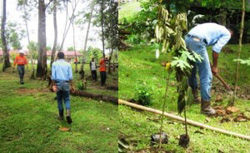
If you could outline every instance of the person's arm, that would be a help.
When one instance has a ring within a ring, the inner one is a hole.
[[[25,57],[24,56],[25,61],[24,62],[25,65],[28,64],[27,58]]]
[[[219,54],[217,52],[213,51],[212,55],[213,59],[213,64],[211,70],[212,68],[212,72],[215,76],[218,72],[218,70],[217,66]]]
[[[70,65],[68,71],[69,76],[70,90],[72,92],[75,90],[73,84],[73,79],[72,68]]]
[[[24,64],[27,69],[28,69],[28,62],[26,57],[24,55]]]
[[[225,28],[223,32],[223,30],[221,31],[221,35],[216,43],[216,44],[213,45],[212,50],[217,53],[220,53],[222,48],[227,44],[231,37],[231,33],[226,29]]]
[[[53,91],[56,92],[57,90],[56,84],[55,81],[56,74],[55,69],[55,67],[52,63],[52,75],[51,73],[52,87]]]
[[[72,68],[69,64],[68,72],[69,78],[69,80],[73,80]]]
[[[212,54],[213,60],[213,64],[211,70],[212,68],[212,72],[215,76],[218,72],[218,70],[217,66],[219,54],[221,51],[221,50],[227,43],[230,39],[231,37],[231,33],[226,29],[221,29],[221,35],[219,39],[218,40],[215,45],[214,44],[212,48],[213,52]]]
[[[17,57],[16,55],[14,62],[14,66],[16,66],[17,62]]]

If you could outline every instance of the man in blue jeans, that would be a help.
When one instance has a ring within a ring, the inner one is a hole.
[[[208,115],[214,115],[216,112],[210,105],[211,96],[210,93],[212,81],[212,72],[215,76],[218,72],[217,63],[220,51],[221,51],[222,47],[224,47],[230,39],[232,34],[232,31],[221,25],[214,23],[204,23],[198,25],[191,29],[187,35],[185,36],[185,40],[187,48],[188,49],[195,52],[200,55],[203,59],[202,62],[197,62],[193,64],[192,74],[191,75],[189,79],[189,83],[193,91],[194,98],[197,100],[198,98],[198,93],[197,88],[198,88],[196,75],[196,71],[198,70],[200,79],[201,104],[201,113]],[[206,48],[208,46],[212,46],[213,54],[212,52],[213,62],[213,63],[210,68],[210,64],[208,54]]]
[[[72,69],[70,64],[64,60],[64,54],[63,52],[59,52],[57,55],[58,60],[52,64],[52,75],[53,91],[56,91],[57,97],[58,106],[59,114],[59,119],[62,120],[64,119],[64,110],[62,102],[63,100],[66,108],[66,119],[69,124],[73,123],[72,122],[72,121],[70,113],[70,84],[72,84],[73,75],[72,74]]]

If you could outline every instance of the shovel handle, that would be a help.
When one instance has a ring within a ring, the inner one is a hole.
[[[231,88],[229,86],[219,74],[214,74],[215,77],[222,82],[222,83],[227,90],[231,90]]]
[[[213,74],[217,79],[221,81],[224,86],[227,90],[231,90],[230,86],[229,86],[219,74]],[[211,68],[212,68],[212,64],[210,63]]]

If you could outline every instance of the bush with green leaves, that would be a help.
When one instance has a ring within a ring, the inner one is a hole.
[[[77,89],[80,90],[84,90],[85,88],[83,82],[81,81],[82,82],[78,82],[77,85]]]
[[[138,102],[140,104],[145,106],[146,105],[151,105],[152,101],[151,99],[152,93],[152,89],[146,86],[140,86],[136,88],[136,99]]]

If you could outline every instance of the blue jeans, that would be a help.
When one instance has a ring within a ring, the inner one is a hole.
[[[56,94],[57,94],[57,96],[58,108],[59,112],[63,110],[63,104],[62,102],[63,100],[66,108],[66,110],[70,110],[70,90],[69,83],[65,82],[58,82],[56,83],[57,87],[57,91],[58,90]]]
[[[202,62],[197,61],[196,63],[193,63],[193,67],[191,75],[189,78],[189,84],[193,90],[197,89],[198,88],[196,75],[197,69],[198,69],[200,80],[200,86],[201,96],[202,100],[206,101],[210,101],[211,97],[210,91],[211,93],[212,79],[212,74],[209,59],[208,54],[206,49],[206,45],[202,40],[200,41],[194,41],[192,37],[186,36],[185,39],[186,44],[187,48],[188,49],[195,52],[200,55],[203,59]]]
[[[25,72],[25,66],[23,65],[18,65],[17,67],[20,79],[20,81],[23,81],[24,76]]]

